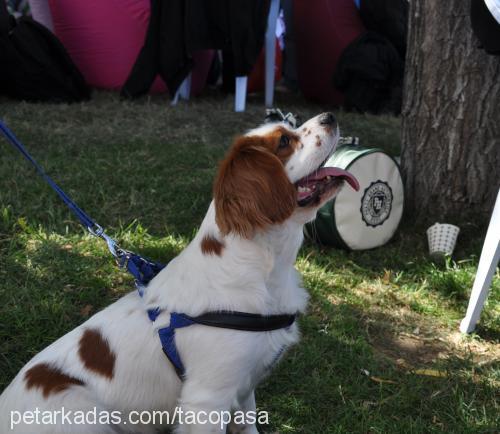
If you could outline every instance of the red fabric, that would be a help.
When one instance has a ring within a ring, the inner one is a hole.
[[[258,58],[256,63],[251,72],[248,78],[248,89],[247,87],[249,93],[261,91],[265,89],[265,49],[263,48]],[[275,83],[281,79],[282,71],[282,52],[279,42],[277,38],[275,48],[276,52],[275,59]]]
[[[306,97],[319,102],[340,105],[343,101],[343,95],[333,87],[333,75],[340,56],[344,49],[355,39],[362,34],[365,30],[353,0],[294,0],[294,36],[296,41],[297,55],[297,64],[299,84],[301,90]]]
[[[143,44],[149,20],[150,8],[150,0],[49,0],[56,36],[60,39],[71,57],[84,76],[88,84],[94,87],[119,90],[125,82]],[[214,53],[211,49],[193,54],[196,64],[192,76],[192,95],[198,95],[204,87]],[[166,92],[166,86],[158,76],[152,87],[152,92]]]

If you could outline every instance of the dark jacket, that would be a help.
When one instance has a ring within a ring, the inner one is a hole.
[[[170,92],[173,96],[193,66],[192,53],[196,50],[213,48],[231,51],[236,76],[248,75],[252,68],[263,46],[269,8],[269,0],[151,0],[151,17],[144,44],[130,75],[122,90],[122,96],[135,97],[143,94],[148,91],[155,77],[159,74],[168,86]]]

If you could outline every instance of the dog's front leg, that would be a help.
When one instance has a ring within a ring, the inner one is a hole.
[[[225,434],[227,425],[231,419],[231,414],[230,409],[236,395],[236,390],[232,387],[211,387],[196,380],[191,379],[187,379],[183,385],[179,402],[180,411],[175,430],[175,434]]]
[[[246,397],[238,400],[238,406],[233,415],[234,416],[228,427],[228,434],[259,434],[255,424],[255,422],[251,423],[251,417],[256,416],[256,404],[254,391],[252,390]]]

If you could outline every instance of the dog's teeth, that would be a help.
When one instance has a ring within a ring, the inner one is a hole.
[[[312,190],[309,187],[301,186],[298,187],[298,192],[302,193],[306,192],[310,192]]]
[[[332,177],[328,175],[326,178],[326,179],[328,182],[331,178]]]

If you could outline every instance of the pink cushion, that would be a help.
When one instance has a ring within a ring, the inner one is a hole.
[[[53,21],[55,33],[67,50],[73,60],[84,76],[89,85],[99,88],[120,90],[127,78],[143,44],[149,20],[150,10],[150,0],[49,0]],[[208,50],[195,53],[194,58],[196,65],[193,71],[191,91],[193,95],[199,94],[204,87],[213,56],[213,51]],[[153,92],[166,92],[166,86],[161,78],[157,77],[152,87]]]
[[[298,79],[301,90],[305,96],[319,102],[340,105],[343,100],[342,94],[333,87],[333,75],[340,56],[344,49],[355,39],[362,34],[365,30],[353,0],[294,0],[294,34],[296,39]]]

